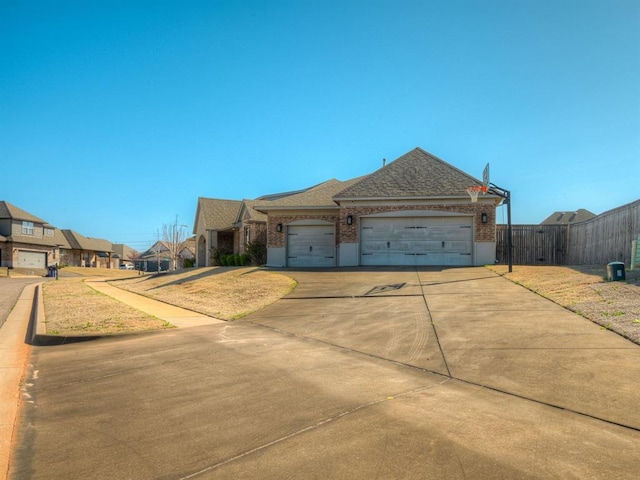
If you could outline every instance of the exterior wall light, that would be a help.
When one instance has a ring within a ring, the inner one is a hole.
[[[276,231],[278,232],[282,232],[283,228],[283,227],[282,223],[278,223],[276,226]]]
[[[346,221],[348,225],[352,225],[353,223],[353,217],[352,215],[348,215],[346,218]]]
[[[488,222],[488,217],[487,213],[483,213],[485,212],[481,213],[481,221],[484,225],[485,224]]]

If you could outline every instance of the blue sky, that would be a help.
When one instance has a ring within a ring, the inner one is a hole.
[[[597,214],[640,198],[640,3],[636,0],[557,0],[185,1],[72,1],[0,0],[0,197],[58,227],[143,249],[155,241],[158,230],[176,220],[193,228],[197,197],[241,199],[302,188],[333,178],[344,180],[368,173],[418,146],[478,178],[490,162],[492,182],[513,192],[513,223],[538,223],[555,211],[585,208]]]

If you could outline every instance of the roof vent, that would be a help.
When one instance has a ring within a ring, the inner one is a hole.
[[[383,167],[385,167],[386,163],[386,158],[383,158],[382,163]]]

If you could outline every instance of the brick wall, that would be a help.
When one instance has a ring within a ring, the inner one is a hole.
[[[480,242],[492,242],[496,241],[495,225],[495,207],[487,204],[473,203],[475,204],[443,205],[406,205],[402,206],[402,211],[418,210],[443,211],[456,213],[469,214],[474,215],[475,231],[475,241]],[[338,241],[348,243],[358,243],[358,238],[360,217],[379,213],[399,211],[398,206],[387,206],[365,207],[360,206],[340,209],[340,237]],[[487,213],[487,224],[482,224],[481,213]],[[353,215],[354,220],[352,225],[347,225],[347,216]]]
[[[292,222],[300,220],[321,220],[336,224],[336,243],[358,243],[360,216],[388,212],[400,211],[399,206],[386,206],[364,207],[360,206],[341,208],[339,213],[319,215],[295,215],[269,216],[268,229],[268,247],[276,248],[286,246],[286,225]],[[495,207],[491,205],[477,203],[475,204],[444,205],[402,205],[401,211],[422,210],[441,211],[473,215],[475,226],[475,242],[496,242]],[[353,225],[347,225],[347,219],[349,215],[353,215]],[[481,218],[483,212],[487,214],[487,223],[483,224]],[[283,224],[283,232],[277,232],[277,224]]]

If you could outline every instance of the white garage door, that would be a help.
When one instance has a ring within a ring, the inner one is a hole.
[[[25,251],[18,251],[18,268],[46,268],[46,253]]]
[[[374,217],[361,219],[361,265],[409,265],[468,266],[472,265],[472,217]]]
[[[333,267],[336,265],[335,258],[335,230],[333,225],[292,225],[287,228],[287,266],[292,267]]]

